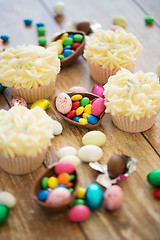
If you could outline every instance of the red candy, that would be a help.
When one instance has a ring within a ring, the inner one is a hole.
[[[76,115],[76,110],[71,110],[67,115],[67,117],[71,119],[72,118]]]
[[[10,102],[10,107],[12,107],[16,104],[14,103],[18,103],[18,105],[22,106],[27,107],[27,103],[26,102],[23,98],[19,97],[14,97],[16,98],[12,98]]]
[[[97,101],[97,98],[94,98],[91,102],[91,106],[96,99]]]
[[[79,42],[74,42],[72,45],[72,49],[74,49],[74,50],[79,47],[81,43]]]
[[[156,189],[153,193],[154,197],[158,199],[160,199],[160,188]]]
[[[74,101],[72,104],[72,108],[73,110],[77,109],[80,105],[80,101]]]

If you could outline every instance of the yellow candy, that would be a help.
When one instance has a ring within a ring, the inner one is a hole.
[[[50,177],[48,180],[48,187],[53,189],[54,188],[58,185],[58,179],[55,177]]]
[[[83,115],[83,119],[84,117],[86,119],[89,114],[87,113],[83,113],[82,117]]]
[[[36,108],[34,107],[38,106],[44,110],[46,111],[49,110],[50,106],[50,102],[48,100],[44,99],[39,99],[41,100],[38,100],[34,103],[32,104],[31,109]]]
[[[62,44],[63,44],[63,41],[60,39],[56,40],[56,42],[58,42]]]
[[[77,101],[82,99],[82,95],[78,94],[74,95],[71,97],[72,102],[73,101]]]
[[[70,50],[74,53],[76,51],[72,50]]]
[[[57,46],[58,48],[58,55],[60,55],[63,51],[63,45],[59,42],[51,42],[47,47],[47,48],[50,47]]]
[[[64,33],[61,37],[62,42],[67,36],[68,38],[69,34],[68,33]]]
[[[85,118],[80,118],[79,121],[79,123],[85,124],[88,123],[87,119]]]
[[[77,116],[81,115],[84,111],[84,107],[82,105],[80,108],[79,106],[76,110],[76,114]]]
[[[85,106],[84,113],[88,113],[86,114],[91,115],[91,106],[93,105],[89,104]]]
[[[76,197],[79,199],[80,197],[80,199],[84,199],[85,197],[86,192],[86,188],[81,187],[77,189]]]

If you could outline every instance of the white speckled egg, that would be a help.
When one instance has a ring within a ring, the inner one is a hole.
[[[67,146],[65,147],[64,147],[58,150],[57,155],[59,159],[60,159],[65,156],[70,155],[76,155],[77,154],[77,150],[73,147],[71,146]]]
[[[78,152],[78,156],[82,161],[86,162],[90,162],[97,161],[101,159],[103,155],[103,153],[102,149],[95,145],[87,145],[82,147],[81,147]]]
[[[69,95],[65,93],[61,93],[57,96],[56,101],[56,107],[59,112],[63,114],[66,114],[71,110],[72,106],[72,101]]]

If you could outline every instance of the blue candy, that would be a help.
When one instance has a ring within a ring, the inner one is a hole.
[[[74,121],[79,122],[79,119],[82,117],[76,116],[75,116],[71,119]]]
[[[54,188],[56,188],[62,187],[67,189],[69,188],[65,185],[59,184],[61,185],[58,185]]]
[[[0,82],[0,92],[1,92],[7,87],[4,87]]]
[[[63,52],[65,57],[68,57],[72,54],[74,53],[69,49],[67,49]]]
[[[49,194],[50,193],[46,190],[41,190],[37,195],[38,200],[41,201],[45,201],[47,198]]]
[[[98,120],[95,116],[91,115],[88,115],[87,117],[87,121],[92,124],[96,124],[98,121]]]
[[[1,39],[5,42],[7,42],[9,40],[9,36],[7,35],[1,35]]]
[[[74,38],[74,34],[69,34],[71,35],[67,36],[73,39]]]
[[[26,26],[30,26],[32,24],[32,20],[30,19],[24,19],[24,23]]]
[[[68,49],[71,49],[71,45],[66,45],[68,46],[63,47],[63,52]]]
[[[89,185],[87,189],[85,197],[86,197],[86,203],[88,207],[92,209],[96,209],[99,208],[102,202],[103,198],[103,192],[101,188],[98,184],[92,183],[94,184]]]
[[[46,25],[42,22],[39,22],[36,24],[37,28],[40,27],[42,27]]]

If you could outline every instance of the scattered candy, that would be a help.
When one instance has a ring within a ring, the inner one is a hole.
[[[37,29],[37,33],[40,35],[45,35],[46,31],[46,29],[43,25],[43,27],[38,27]]]
[[[145,23],[149,25],[153,24],[154,22],[154,18],[152,16],[148,15],[144,18]]]
[[[39,45],[43,46],[46,45],[47,41],[46,37],[39,37],[38,40]]]
[[[48,100],[44,99],[40,99],[38,100],[32,104],[31,109],[36,108],[34,107],[38,106],[43,109],[43,110],[48,111],[50,107],[50,102]]]
[[[60,1],[56,2],[56,3],[54,7],[54,11],[56,15],[63,15],[65,7],[65,6],[64,2]]]
[[[58,121],[54,120],[52,121],[53,123],[53,127],[54,127],[53,131],[53,135],[57,135],[61,134],[63,129],[62,126]]]
[[[95,209],[99,208],[102,202],[103,196],[103,192],[101,188],[98,184],[92,183],[94,184],[89,185],[86,192],[86,202],[87,206],[91,209]]]
[[[16,204],[16,199],[12,194],[8,192],[3,191],[1,192],[0,193],[0,205],[4,205],[8,207],[9,208],[13,208]]]
[[[69,210],[68,217],[69,219],[74,222],[80,222],[85,220],[89,217],[90,213],[90,210],[87,206],[83,205],[78,205],[73,207]]]
[[[14,97],[16,98],[12,98],[10,102],[10,107],[13,107],[15,104],[16,103],[21,106],[27,107],[27,103],[26,102],[23,98],[19,97]]]
[[[80,160],[77,156],[73,155],[68,155],[66,156],[65,156],[61,158],[60,158],[59,162],[68,161],[72,162],[77,168],[80,164]]]
[[[37,28],[40,27],[42,27],[46,25],[42,22],[39,22],[36,24]]]
[[[156,187],[160,187],[160,169],[157,169],[152,171],[148,174],[147,178],[148,182],[153,186]]]
[[[80,205],[86,205],[86,201],[83,199],[76,199],[73,204],[73,206]]]
[[[31,26],[32,24],[32,19],[28,18],[24,19],[24,22],[25,26]]]
[[[117,185],[114,185],[106,189],[106,191],[104,193],[104,199],[105,207],[109,210],[115,210],[120,207],[121,204],[123,200],[123,192],[121,188]]]
[[[160,199],[160,188],[159,188],[155,190],[154,190],[153,194],[155,198]]]
[[[56,107],[59,112],[63,114],[66,114],[71,110],[72,106],[72,102],[70,96],[65,93],[61,93],[57,96],[56,101]]]
[[[9,36],[7,35],[1,35],[1,40],[2,38],[3,42],[5,42],[9,41]]]
[[[56,174],[59,174],[64,173],[64,172],[69,174],[75,171],[75,167],[74,163],[73,163],[70,161],[63,161],[58,163],[57,163],[54,169]]]
[[[87,133],[83,136],[82,141],[84,145],[95,145],[99,147],[100,147],[105,144],[106,140],[106,138],[105,134],[100,131],[91,131]]]
[[[66,146],[68,147],[64,147],[58,150],[57,155],[59,159],[60,159],[66,156],[71,155],[76,155],[77,153],[77,151],[74,147],[70,146]]]
[[[8,207],[4,205],[0,205],[0,224],[3,224],[7,219],[9,215],[9,211]]]
[[[105,98],[104,94],[103,96],[104,88],[102,84],[98,84],[93,87],[91,92],[94,94],[95,94],[101,97],[101,98]]]
[[[120,15],[118,15],[113,18],[113,23],[114,25],[118,25],[124,28],[125,30],[127,26],[127,22],[126,18]]]
[[[102,149],[95,145],[88,145],[81,147],[78,152],[78,156],[82,161],[87,162],[97,161],[101,159],[103,155],[103,153]]]
[[[82,187],[81,187],[77,189],[76,196],[77,198],[84,199],[85,197],[86,192],[86,188]]]
[[[4,87],[0,82],[0,92],[2,92],[7,88],[5,87]]]

